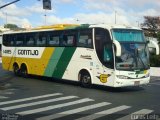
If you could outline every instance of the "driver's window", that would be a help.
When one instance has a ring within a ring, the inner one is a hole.
[[[113,68],[114,66],[114,62],[112,49],[112,45],[113,44],[109,43],[105,45],[104,48],[104,54],[103,59],[105,63],[108,68]]]

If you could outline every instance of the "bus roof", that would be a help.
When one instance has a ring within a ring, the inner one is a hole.
[[[9,34],[24,33],[35,32],[48,31],[59,30],[74,29],[89,28],[97,28],[95,27],[107,29],[109,30],[114,29],[119,29],[117,28],[122,29],[132,29],[141,30],[140,28],[136,27],[129,26],[125,25],[121,25],[113,24],[114,25],[106,24],[57,24],[53,25],[47,26],[42,26],[28,30],[14,31],[9,31],[2,34]]]

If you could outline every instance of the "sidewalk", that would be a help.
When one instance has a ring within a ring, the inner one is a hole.
[[[153,76],[160,77],[160,67],[151,67],[150,72],[151,76]]]

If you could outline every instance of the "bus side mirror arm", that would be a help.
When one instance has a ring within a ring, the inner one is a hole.
[[[115,45],[116,49],[116,56],[119,57],[121,56],[121,47],[120,43],[116,40],[113,40],[113,44]]]
[[[154,41],[152,40],[150,40],[150,44],[152,44],[156,50],[156,55],[159,55],[160,53],[159,45]]]

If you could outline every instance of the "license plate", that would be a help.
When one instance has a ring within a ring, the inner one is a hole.
[[[136,85],[136,86],[140,84],[140,81],[136,81],[135,80],[134,85]]]

